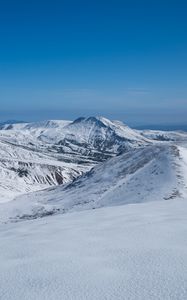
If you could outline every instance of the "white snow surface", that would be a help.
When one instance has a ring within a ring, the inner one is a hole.
[[[161,201],[138,204],[111,207],[47,217],[35,220],[15,223],[0,224],[0,300],[71,300],[99,300],[104,299],[115,300],[187,300],[187,200],[178,199],[170,201]]]

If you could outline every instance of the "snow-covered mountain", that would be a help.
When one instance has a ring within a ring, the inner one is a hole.
[[[187,141],[187,133],[173,132],[143,131],[133,130],[121,122],[117,121],[111,121],[102,117],[78,118],[74,121],[45,121],[33,123],[6,124],[1,127],[0,134],[0,203],[16,199],[10,203],[0,206],[0,215],[4,215],[5,210],[14,218],[18,216],[23,218],[68,211],[139,202],[161,199],[169,199],[183,195],[187,178],[183,175],[182,168],[186,163],[183,147],[176,145]]]
[[[148,299],[152,300],[163,299],[169,300],[174,299],[186,300],[187,296],[186,288],[187,242],[186,238],[187,223],[186,219],[187,207],[187,134],[176,132],[135,131],[119,122],[106,120],[105,118],[81,118],[73,122],[65,121],[50,121],[28,124],[5,124],[0,131],[0,239],[1,243],[0,260],[0,298],[4,300],[31,299],[124,299]]]
[[[5,121],[1,121],[0,124],[0,129],[4,127],[4,126],[8,124],[9,125],[13,124],[26,123],[24,121],[14,120],[9,120]]]
[[[144,131],[140,131],[141,135],[149,139],[160,141],[165,141],[182,142],[187,141],[187,133],[182,131],[168,131],[150,130],[142,130]]]
[[[0,184],[0,203],[11,199],[18,194],[43,189],[53,185],[63,184],[71,181],[82,174],[86,172],[95,165],[122,152],[150,143],[150,141],[139,133],[131,129],[120,122],[114,121],[113,122],[101,117],[92,117],[88,118],[80,118],[72,122],[68,121],[45,121],[33,123],[5,124],[1,126],[0,135],[0,173],[1,177]]]
[[[24,145],[38,149],[43,148],[53,152],[68,154],[75,157],[83,155],[92,160],[104,160],[123,151],[135,146],[139,146],[149,142],[149,140],[143,136],[142,136],[140,132],[133,130],[121,122],[117,121],[111,121],[102,117],[90,117],[88,118],[79,118],[72,122],[68,121],[46,121],[33,123],[19,124],[7,124],[2,127],[0,133],[0,139],[10,141],[19,145]]]

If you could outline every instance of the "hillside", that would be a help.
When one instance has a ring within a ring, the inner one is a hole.
[[[99,208],[105,206],[113,206],[125,204],[139,203],[151,201],[170,200],[177,198],[185,198],[187,191],[187,149],[172,145],[160,144],[158,145],[148,146],[144,148],[135,149],[110,159],[104,163],[100,164],[76,179],[71,183],[61,186],[52,188],[34,193],[31,193],[17,197],[7,205],[1,205],[0,210],[1,220],[6,219],[9,215],[13,219],[30,219],[58,213]]]

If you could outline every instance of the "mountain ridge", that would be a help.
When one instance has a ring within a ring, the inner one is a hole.
[[[76,178],[70,183],[58,187],[54,187],[33,193],[26,194],[15,198],[14,200],[0,207],[1,222],[5,215],[11,216],[12,221],[33,219],[55,214],[99,208],[109,206],[115,206],[127,204],[143,203],[144,202],[178,199],[187,197],[187,149],[175,145],[163,144],[158,144],[145,147],[141,147],[112,158],[103,163],[99,164],[86,173]]]

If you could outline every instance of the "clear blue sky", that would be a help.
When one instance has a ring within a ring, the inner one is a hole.
[[[72,119],[82,115],[102,115],[114,119],[120,119],[130,124],[175,123],[187,124],[187,2],[167,0],[157,1],[124,1],[114,0],[105,1],[57,0],[49,1],[11,1],[1,1],[0,9],[0,120],[11,119],[31,120],[48,119]]]

